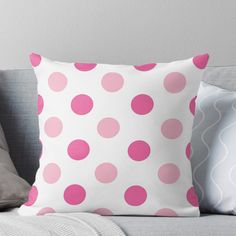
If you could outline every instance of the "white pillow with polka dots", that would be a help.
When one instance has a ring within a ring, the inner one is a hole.
[[[53,212],[93,212],[104,215],[148,215],[171,216],[199,216],[198,201],[192,183],[192,174],[189,160],[190,150],[189,142],[191,137],[195,106],[195,101],[202,74],[208,60],[208,54],[202,55],[186,60],[169,63],[151,64],[137,66],[54,62],[33,53],[30,58],[38,80],[38,107],[40,131],[40,139],[42,143],[42,155],[40,159],[40,167],[26,203],[19,210],[20,215],[41,215]]]

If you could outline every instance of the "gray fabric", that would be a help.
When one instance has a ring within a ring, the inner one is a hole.
[[[1,210],[8,207],[12,207],[19,206],[24,202],[26,201],[28,193],[30,187],[28,183],[23,179],[19,177],[15,168],[9,155],[8,148],[5,138],[4,133],[0,124],[0,210]]]
[[[171,218],[167,217],[137,217],[119,216],[109,217],[109,219],[113,220],[117,225],[121,227],[127,236],[236,236],[236,216],[215,215],[206,215],[196,218],[197,217],[189,218],[191,217],[186,218],[176,217]]]
[[[236,147],[235,143],[236,137],[236,92],[223,89],[208,84],[202,83],[199,90],[196,109],[196,113],[194,121],[192,138],[191,142],[192,148],[191,162],[192,166],[194,183],[200,202],[201,211],[215,213],[236,214]]]
[[[0,121],[3,127],[9,147],[11,156],[20,176],[26,179],[31,185],[34,181],[35,173],[38,167],[38,160],[40,155],[41,147],[38,137],[38,133],[37,102],[36,78],[34,74],[33,70],[28,69],[26,70],[12,70],[0,71]],[[229,67],[209,67],[204,74],[204,81],[229,89],[236,90],[236,81],[235,77],[236,71],[236,66]]]
[[[4,214],[0,214],[0,236],[52,236],[126,236],[119,227],[110,220],[95,214],[87,213],[73,213],[57,214],[53,214],[42,216],[37,216],[27,217],[19,216],[12,214],[2,213]]]

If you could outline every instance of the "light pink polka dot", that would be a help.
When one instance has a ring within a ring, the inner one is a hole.
[[[176,212],[174,210],[167,208],[163,208],[159,210],[156,212],[157,217],[158,216],[163,216],[170,217],[174,217],[178,216]]]
[[[178,72],[172,72],[167,75],[164,80],[164,86],[167,91],[171,93],[176,93],[180,92],[185,88],[186,84],[186,80],[183,74],[182,74]]]
[[[151,97],[145,94],[140,94],[133,98],[131,104],[132,109],[136,114],[143,115],[148,114],[153,109],[154,103]]]
[[[46,134],[50,137],[55,137],[59,135],[62,131],[63,127],[63,125],[60,119],[56,117],[52,117],[50,118],[45,122],[44,129]]]
[[[83,94],[80,94],[73,98],[72,102],[71,103],[71,107],[74,113],[78,114],[79,115],[84,115],[88,113],[92,110],[93,106],[93,102],[92,98],[87,95]]]
[[[32,66],[35,67],[36,67],[40,64],[41,60],[41,56],[37,54],[33,53],[30,55],[30,61]]]
[[[169,139],[174,139],[178,138],[181,134],[183,130],[182,124],[179,120],[175,119],[170,119],[168,120],[167,120],[163,123],[161,127],[161,131],[163,135],[164,136]]]
[[[101,208],[97,209],[93,212],[100,215],[105,216],[113,215],[112,211],[106,208]]]
[[[42,111],[44,106],[44,101],[42,96],[40,95],[38,95],[38,99],[37,103],[38,107],[38,115],[41,114]]]
[[[209,54],[202,54],[204,55],[199,55],[193,58],[193,62],[195,66],[199,69],[204,69],[207,65],[209,58]]]
[[[80,70],[81,71],[85,71],[83,72],[89,71],[95,68],[97,64],[91,63],[75,63],[74,65],[76,69]]]
[[[149,63],[151,64],[138,65],[134,66],[135,68],[136,69],[140,71],[148,71],[154,68],[156,65],[155,63]]]
[[[102,183],[110,183],[114,181],[116,179],[117,175],[117,169],[113,164],[109,163],[103,163],[98,166],[95,171],[95,175],[97,180]]]
[[[119,125],[118,121],[113,118],[103,118],[98,124],[97,128],[98,132],[102,137],[106,138],[110,138],[114,137],[118,133],[120,129],[120,125]]]
[[[131,159],[135,160],[136,161],[142,161],[146,159],[150,154],[150,146],[146,142],[141,140],[137,140],[130,144],[128,148],[128,153]]]
[[[196,96],[193,98],[192,99],[190,102],[189,106],[190,112],[194,115],[195,115],[196,103],[197,96]]]
[[[82,186],[75,184],[74,184],[67,187],[64,192],[64,199],[68,204],[73,205],[81,204],[85,199],[86,195],[86,191],[85,190]]]
[[[30,191],[29,192],[28,197],[28,201],[25,203],[23,204],[26,206],[31,206],[36,202],[38,195],[38,190],[36,186],[32,186]]]
[[[176,182],[179,178],[180,177],[180,173],[179,169],[176,165],[171,163],[168,163],[161,166],[158,171],[158,176],[160,180],[161,181],[166,184],[172,184]]]
[[[51,213],[55,213],[55,210],[53,208],[49,207],[44,207],[46,208],[42,208],[37,214],[39,216],[40,216]]]
[[[186,151],[185,151],[187,159],[191,160],[190,159],[191,153],[191,143],[187,143],[189,144],[186,146]]]
[[[119,90],[123,87],[124,81],[123,77],[119,74],[117,73],[111,72],[106,74],[105,74],[102,79],[102,85],[105,90],[109,92],[115,92]]]
[[[60,92],[61,91],[66,87],[67,83],[67,79],[65,75],[59,72],[54,72],[49,76],[48,80],[48,84],[51,89],[56,92]]]
[[[187,196],[186,196],[188,201],[191,205],[195,207],[199,207],[198,197],[197,197],[194,187],[191,187],[187,192]]]
[[[132,206],[137,206],[141,205],[145,202],[147,197],[147,193],[145,189],[143,187],[136,185],[129,187],[125,192],[124,196],[126,203]]]
[[[50,184],[52,184],[58,181],[61,175],[61,171],[60,167],[56,164],[55,163],[51,163],[47,165],[44,169],[43,173],[43,177],[45,181],[46,182]]]
[[[90,148],[87,142],[83,140],[77,139],[79,140],[75,140],[70,143],[67,150],[68,154],[72,159],[77,160],[81,160],[87,157],[90,151]]]

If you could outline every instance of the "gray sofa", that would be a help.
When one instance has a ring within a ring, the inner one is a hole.
[[[3,127],[9,147],[11,156],[20,176],[27,180],[31,185],[34,181],[35,173],[38,167],[38,160],[41,148],[38,138],[39,131],[38,129],[37,106],[37,95],[36,78],[32,70],[28,69],[24,70],[14,70],[0,71],[0,121]],[[236,216],[216,215],[203,215],[199,218],[182,218],[154,217],[116,216],[108,217],[124,230],[127,235],[136,236],[153,236],[166,235],[185,236],[190,235],[207,236],[213,235],[215,236],[236,236]],[[236,67],[209,67],[204,74],[204,81],[208,83],[216,85],[223,88],[236,91]],[[226,72],[228,77],[223,77]]]

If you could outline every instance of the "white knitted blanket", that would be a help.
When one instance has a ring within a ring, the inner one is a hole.
[[[12,214],[0,213],[0,236],[125,236],[124,232],[114,223],[110,220],[104,217],[95,214],[87,213],[73,213],[53,214],[42,216],[23,216],[19,216]]]

